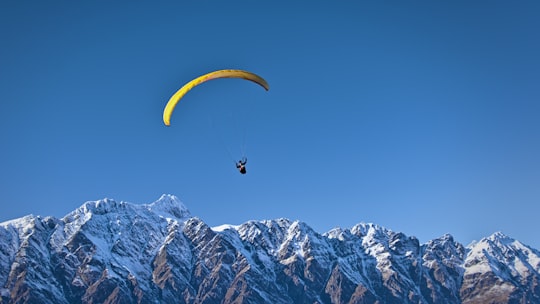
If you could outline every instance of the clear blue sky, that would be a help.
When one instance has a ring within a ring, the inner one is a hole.
[[[193,213],[211,225],[285,217],[306,222],[321,233],[337,226],[350,227],[359,222],[371,222],[418,237],[423,242],[450,232],[463,244],[499,231],[540,249],[540,118],[540,1],[342,1],[338,2],[318,1],[83,1],[1,1],[0,6],[0,222],[28,214],[62,216],[89,200],[105,198],[147,204],[166,192],[177,195]],[[215,80],[197,87],[184,98],[173,115],[171,128],[163,125],[162,112],[167,100],[180,86],[198,75],[222,68],[248,69],[266,78],[271,86],[269,93],[250,82],[234,79]],[[247,176],[239,175],[233,163],[245,141],[249,160]]]

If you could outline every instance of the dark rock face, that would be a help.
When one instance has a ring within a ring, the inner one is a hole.
[[[321,235],[304,223],[282,219],[266,221],[251,221],[239,226],[208,227],[203,221],[191,215],[175,196],[165,195],[155,202],[147,205],[135,205],[106,199],[87,203],[61,219],[30,216],[0,224],[0,303],[382,303],[540,303],[540,255],[538,251],[497,232],[466,249],[448,234],[420,246],[418,239],[371,224],[359,224],[350,229],[335,229]]]

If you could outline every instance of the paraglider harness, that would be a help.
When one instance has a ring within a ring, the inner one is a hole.
[[[245,157],[244,156],[241,160],[236,163],[236,166],[240,173],[242,174],[246,174],[246,168],[245,166],[247,162],[247,158]]]

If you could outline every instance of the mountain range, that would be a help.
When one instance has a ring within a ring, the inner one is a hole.
[[[209,226],[191,214],[178,198],[172,195],[163,195],[155,202],[148,204],[135,204],[107,199],[87,202],[61,219],[29,215],[0,224],[0,303],[311,303],[540,303],[540,251],[498,232],[466,247],[447,234],[421,245],[417,238],[370,223],[360,223],[349,229],[336,228],[321,235],[305,223],[282,218],[273,220],[251,221],[238,225]]]

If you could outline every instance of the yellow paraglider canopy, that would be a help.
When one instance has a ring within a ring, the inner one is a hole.
[[[166,126],[170,126],[170,119],[173,111],[175,107],[183,96],[194,87],[200,84],[209,80],[220,78],[240,78],[244,79],[249,80],[258,84],[268,91],[269,87],[268,83],[261,77],[253,73],[242,70],[226,69],[224,70],[220,70],[208,73],[192,80],[179,89],[169,100],[164,110],[163,115],[163,121]]]

